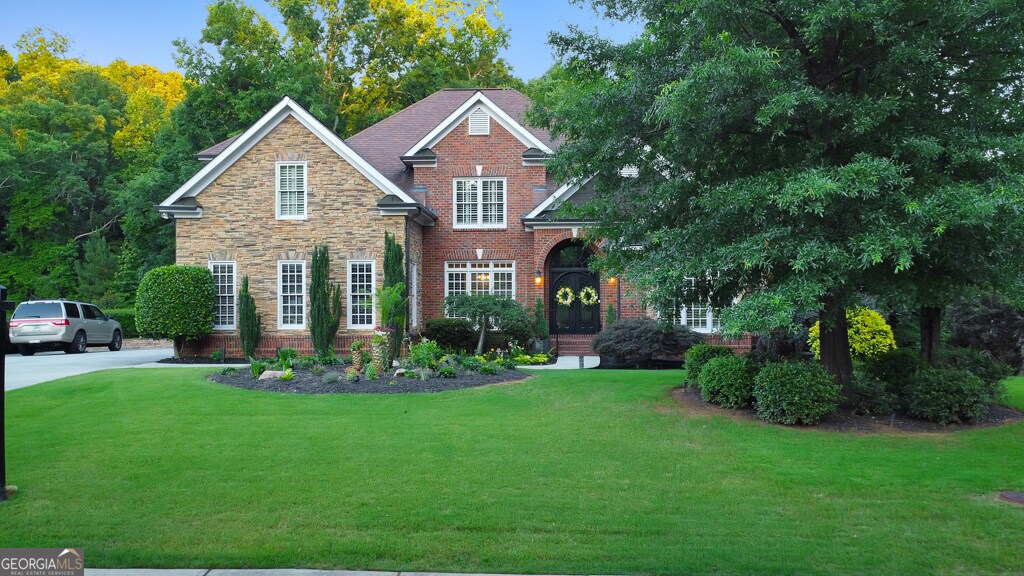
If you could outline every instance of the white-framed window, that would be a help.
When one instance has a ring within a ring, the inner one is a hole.
[[[348,329],[373,329],[374,323],[375,261],[348,261]]]
[[[445,296],[461,294],[493,294],[510,298],[515,298],[515,261],[474,261],[450,262],[445,264],[446,279]]]
[[[470,114],[469,118],[468,127],[469,135],[490,135],[490,116],[484,108],[478,107]]]
[[[228,330],[235,329],[237,325],[236,304],[236,282],[235,261],[209,261],[209,268],[213,277],[216,289],[216,299],[213,329],[218,330]]]
[[[455,228],[506,228],[507,217],[506,186],[506,178],[460,178],[454,180],[453,191],[453,219]]]
[[[307,162],[278,162],[276,166],[276,215],[278,219],[306,219],[308,198],[307,189]]]
[[[278,329],[304,329],[306,325],[305,306],[306,267],[304,261],[278,261]]]
[[[410,277],[410,327],[418,327],[419,290],[418,265],[417,263],[411,263]]]
[[[686,326],[697,332],[707,333],[718,332],[721,327],[721,320],[719,316],[720,309],[713,308],[709,302],[704,302],[688,299],[684,299],[677,304],[673,317],[673,324]],[[687,290],[692,289],[696,283],[693,279],[687,279]]]

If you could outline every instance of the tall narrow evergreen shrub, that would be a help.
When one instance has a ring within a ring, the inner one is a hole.
[[[329,273],[330,263],[327,245],[323,245],[314,249],[312,259],[311,275],[309,291],[310,295],[310,332],[315,353],[322,358],[328,358],[334,354],[334,340],[340,325],[343,314],[342,293],[341,286],[337,283],[331,283]]]
[[[255,352],[258,346],[262,333],[261,316],[257,311],[254,299],[249,291],[249,276],[243,276],[241,288],[239,295],[238,311],[239,334],[243,355],[247,358],[255,358]]]
[[[384,288],[390,288],[401,285],[399,292],[401,299],[393,310],[391,318],[386,325],[395,330],[391,353],[392,358],[398,358],[404,336],[408,301],[406,288],[407,284],[403,258],[403,250],[393,235],[385,231],[384,270]],[[383,318],[381,323],[385,324]]]

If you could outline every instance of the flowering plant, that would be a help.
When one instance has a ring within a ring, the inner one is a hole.
[[[563,306],[570,306],[575,300],[575,295],[572,289],[568,286],[564,286],[556,292],[556,299],[559,304]]]
[[[594,286],[586,286],[579,291],[579,299],[581,304],[585,306],[590,306],[596,304],[598,301],[598,296]]]

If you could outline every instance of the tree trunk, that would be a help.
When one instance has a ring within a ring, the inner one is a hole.
[[[931,365],[934,365],[938,363],[941,344],[941,329],[942,309],[938,307],[921,306],[920,311],[920,330],[921,342],[920,353],[921,359]]]
[[[488,318],[487,316],[482,316],[481,319],[480,334],[476,351],[476,355],[482,355],[486,337]]]
[[[172,340],[173,342],[174,358],[181,358],[183,347],[185,340],[185,336],[175,336]]]
[[[851,382],[853,369],[845,309],[837,296],[830,294],[825,297],[823,302],[824,307],[819,314],[820,330],[820,355],[821,363],[845,390]]]

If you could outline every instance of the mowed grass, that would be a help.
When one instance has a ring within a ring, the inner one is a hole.
[[[251,392],[207,382],[203,369],[112,370],[8,392],[8,478],[20,491],[0,508],[0,547],[83,546],[92,567],[290,567],[471,572],[659,574],[995,574],[1024,572],[1024,508],[997,501],[998,490],[1024,490],[1024,425],[917,436],[853,435],[772,426],[729,418],[689,415],[667,396],[683,375],[677,371],[544,371],[528,381],[441,394],[389,396],[308,396]],[[1024,377],[1010,380],[1012,404],[1024,407]]]

